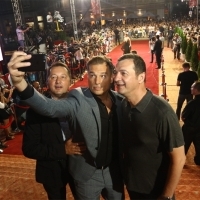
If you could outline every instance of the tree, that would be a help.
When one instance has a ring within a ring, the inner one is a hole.
[[[199,63],[198,55],[198,51],[197,44],[195,43],[192,48],[191,61],[190,59],[192,69],[193,71],[197,71],[198,67],[198,61]]]
[[[187,39],[185,35],[183,35],[182,40],[181,46],[182,52],[182,54],[186,54],[187,44]]]
[[[191,38],[188,42],[186,52],[186,58],[187,62],[190,62],[191,58],[191,56],[193,44],[191,40]]]

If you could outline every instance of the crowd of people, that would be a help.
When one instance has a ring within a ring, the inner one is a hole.
[[[21,103],[30,107],[26,114],[25,130],[23,136],[22,150],[25,156],[37,160],[36,169],[36,181],[42,183],[49,199],[66,199],[66,184],[69,184],[74,198],[78,200],[93,200],[102,197],[109,200],[118,199],[124,199],[124,184],[131,199],[175,200],[175,192],[185,161],[185,156],[191,143],[194,143],[196,152],[195,163],[200,164],[199,138],[197,134],[200,130],[199,123],[200,118],[198,105],[200,92],[199,84],[197,75],[189,70],[191,66],[187,63],[183,64],[184,72],[179,74],[176,85],[181,87],[176,114],[169,104],[146,88],[145,84],[146,76],[146,66],[144,60],[136,53],[131,50],[131,39],[141,37],[150,38],[151,63],[156,55],[157,69],[161,68],[161,56],[164,45],[163,37],[167,40],[167,47],[174,49],[174,58],[180,59],[180,50],[177,46],[181,44],[179,37],[174,31],[177,24],[187,32],[188,37],[194,37],[194,31],[198,31],[186,21],[181,22],[138,23],[126,25],[116,25],[111,28],[107,27],[96,29],[91,32],[89,28],[84,27],[79,31],[82,36],[80,41],[71,40],[70,44],[64,43],[57,47],[73,53],[77,61],[84,60],[88,75],[88,88],[80,87],[69,91],[72,75],[67,62],[63,63],[59,60],[49,61],[47,80],[48,92],[41,94],[41,88],[36,79],[31,85],[24,77],[24,72],[20,71],[21,67],[30,66],[28,60],[32,57],[21,51],[14,52],[8,66],[13,86]],[[122,44],[122,56],[118,59],[115,69],[110,59],[104,55],[114,46]],[[95,46],[93,50],[89,51],[83,56],[84,49],[83,44],[91,43]],[[186,106],[181,114],[181,107],[185,99],[192,100]],[[99,50],[98,45],[100,41],[104,41],[105,51]],[[185,122],[182,131],[179,123],[180,117]],[[117,93],[110,88],[114,82]],[[186,78],[191,75],[190,81]],[[192,88],[192,94],[188,91]]]

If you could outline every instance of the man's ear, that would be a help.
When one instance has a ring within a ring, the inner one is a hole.
[[[139,83],[141,83],[145,82],[145,79],[146,75],[144,71],[143,73],[142,73],[138,75],[138,79]]]
[[[111,83],[113,83],[114,79],[114,74],[112,74],[111,77]]]

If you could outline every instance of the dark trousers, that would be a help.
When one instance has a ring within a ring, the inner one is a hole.
[[[185,143],[185,154],[187,154],[187,153],[192,142],[193,142],[195,149],[196,155],[195,153],[194,161],[196,165],[200,165],[200,128],[195,127],[191,127],[184,124],[182,127],[183,134]]]
[[[157,195],[149,194],[138,193],[133,191],[128,190],[128,193],[131,200],[157,200],[158,198],[158,196]],[[173,196],[173,200],[175,200],[175,196]]]
[[[151,61],[149,62],[153,62],[154,58],[154,52],[155,51],[151,50]]]
[[[157,67],[160,68],[161,68],[161,56],[162,52],[160,51],[161,52],[156,52],[156,57]]]
[[[181,49],[180,45],[176,45],[176,47],[174,51],[174,58],[180,59],[180,47]]]
[[[185,100],[187,101],[187,103],[191,100],[193,99],[193,95],[192,94],[182,95],[184,94],[179,94],[177,104],[176,115],[177,113],[178,120],[180,120],[180,115],[182,106]]]
[[[173,46],[172,38],[167,38],[167,46],[169,49],[169,46],[172,50]]]
[[[115,36],[115,43],[117,46],[117,43],[120,44],[120,36],[118,35],[119,36]]]
[[[43,184],[43,186],[48,196],[48,199],[51,200],[66,200],[66,185],[60,186],[56,185],[56,182],[55,185],[53,185]],[[77,199],[75,185],[73,177],[67,172],[66,171],[68,178],[68,183],[69,185],[74,198],[75,199]]]
[[[47,192],[48,198],[50,200],[66,200],[66,186],[62,186],[62,188],[60,185],[60,187],[56,185],[53,185],[43,184],[43,186],[46,192]]]

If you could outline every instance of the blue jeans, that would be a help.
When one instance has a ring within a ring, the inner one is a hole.
[[[24,40],[20,40],[18,41],[20,46],[23,47],[25,46],[25,41]]]

